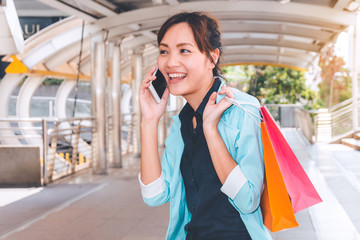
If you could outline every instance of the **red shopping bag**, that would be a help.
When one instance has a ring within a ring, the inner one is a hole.
[[[264,190],[262,195],[260,204],[263,217],[264,224],[270,231],[274,232],[290,228],[293,228],[298,226],[286,187],[275,156],[274,150],[267,131],[264,122],[261,122],[261,128],[262,140],[264,155],[265,174],[264,183]]]
[[[295,155],[286,140],[282,134],[275,121],[266,107],[267,106],[263,106],[260,110],[274,150],[276,157],[278,163],[286,186],[287,191],[291,199],[292,206],[295,213],[299,211],[307,208],[321,202],[322,200],[308,177]]]

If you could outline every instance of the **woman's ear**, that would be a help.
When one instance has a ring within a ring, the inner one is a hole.
[[[212,67],[213,69],[218,61],[220,54],[220,52],[218,48],[215,49],[215,50],[210,53],[210,55],[213,61],[212,60],[213,65]]]

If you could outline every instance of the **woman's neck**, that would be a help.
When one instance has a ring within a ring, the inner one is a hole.
[[[213,85],[215,80],[213,76],[211,81],[208,81],[208,85],[201,88],[201,90],[191,94],[184,96],[184,97],[189,104],[193,109],[195,112],[203,100],[205,96],[210,89]]]

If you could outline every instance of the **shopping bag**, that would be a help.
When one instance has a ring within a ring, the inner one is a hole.
[[[308,177],[295,155],[286,140],[282,134],[275,121],[266,107],[267,106],[263,106],[260,110],[272,145],[275,153],[276,159],[278,164],[286,186],[287,191],[291,199],[291,203],[294,211],[294,213],[314,205],[321,202],[322,200]]]
[[[298,226],[292,207],[289,196],[278,165],[272,144],[265,126],[264,122],[261,122],[261,126],[262,140],[264,155],[265,174],[264,183],[264,190],[261,199],[260,207],[262,212],[264,225],[271,231],[274,232],[290,228],[293,228]]]

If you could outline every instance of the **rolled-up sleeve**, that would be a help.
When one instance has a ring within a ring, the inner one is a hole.
[[[221,191],[225,194],[231,199],[234,200],[238,192],[239,192],[243,185],[247,183],[247,180],[245,176],[239,166],[237,165],[230,173],[227,178],[225,182],[221,188]]]
[[[229,198],[229,200],[238,211],[244,214],[252,213],[259,207],[261,195],[263,190],[264,171],[261,132],[259,125],[260,121],[256,122],[242,109],[234,106],[227,118],[223,120],[222,129],[224,131],[223,138],[224,142],[226,142],[230,153],[238,165],[232,171],[228,176],[224,184],[221,189]],[[252,106],[245,106],[244,108],[260,116],[260,111],[256,108]]]
[[[142,182],[141,177],[141,173],[139,173],[138,177],[140,185],[141,191],[142,196],[145,198],[151,198],[161,193],[165,190],[165,181],[162,173],[158,179],[146,185]]]
[[[162,167],[162,172],[160,177],[152,182],[146,185],[141,181],[141,174],[139,173],[138,177],[140,185],[141,191],[142,196],[145,203],[150,206],[159,206],[168,202],[170,198],[169,173],[169,169],[167,155],[166,151],[165,149],[162,159],[161,163]]]
[[[152,206],[159,206],[166,203],[170,200],[170,183],[172,179],[173,173],[173,163],[176,158],[174,155],[174,142],[178,141],[178,139],[180,128],[179,124],[173,124],[171,128],[170,133],[168,137],[165,142],[165,149],[161,159],[161,166],[162,172],[160,177],[149,184],[145,185],[141,180],[141,176],[140,172],[138,177],[140,185],[141,193],[144,201],[147,205]],[[180,121],[174,121],[174,123],[178,123]],[[177,146],[181,145],[179,142]]]
[[[244,112],[243,121],[235,146],[237,150],[236,160],[240,168],[248,181],[242,187],[233,200],[234,204],[238,210],[245,214],[255,211],[259,206],[263,187],[264,171],[263,156],[261,132],[260,128],[253,119]],[[252,106],[248,106],[247,109],[254,112],[260,116],[260,112]]]

